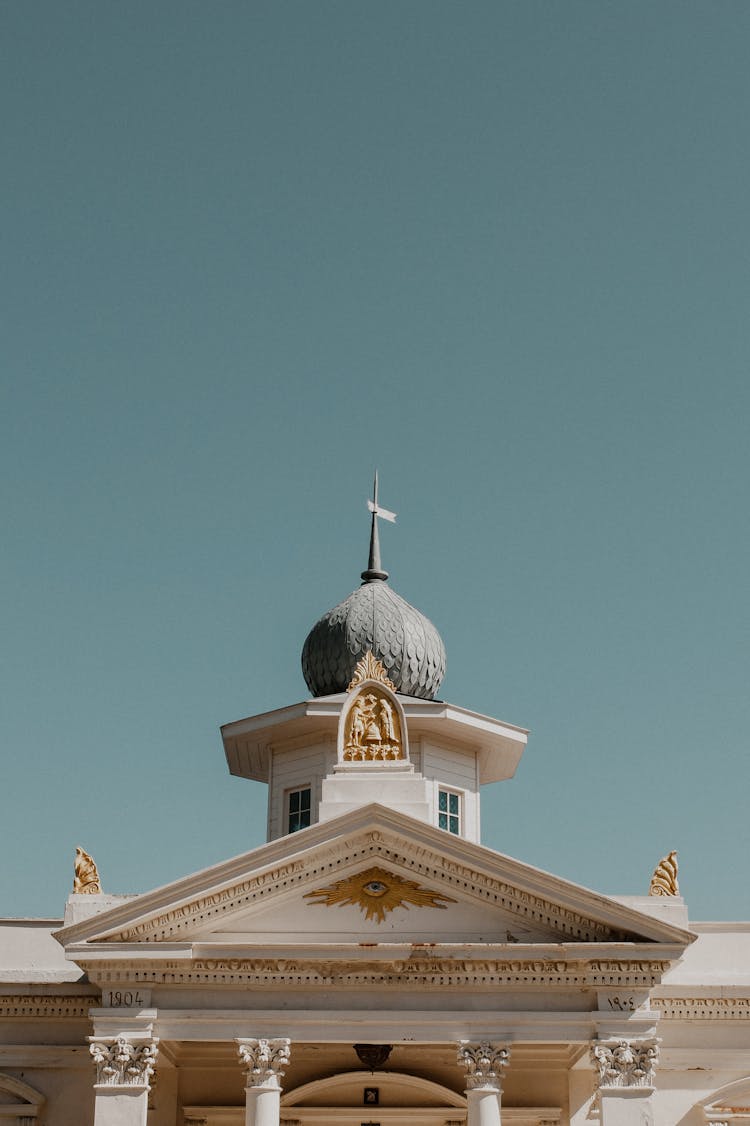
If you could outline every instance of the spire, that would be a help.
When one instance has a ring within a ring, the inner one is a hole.
[[[372,515],[369,557],[368,568],[360,575],[365,582],[370,582],[378,580],[383,581],[388,580],[388,573],[382,569],[379,540],[378,522],[379,517],[395,522],[396,514],[378,506],[378,474],[376,469],[374,481],[373,501],[368,500],[368,508]]]

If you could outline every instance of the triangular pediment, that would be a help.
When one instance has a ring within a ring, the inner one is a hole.
[[[690,933],[528,865],[373,804],[289,836],[127,902],[87,920],[64,928],[56,936],[76,958],[88,946],[111,947],[149,944],[239,947],[345,943],[463,943],[540,945],[566,943],[603,944],[662,944],[683,947],[694,938]]]

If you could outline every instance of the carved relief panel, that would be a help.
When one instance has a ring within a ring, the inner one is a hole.
[[[349,698],[342,712],[339,728],[338,757],[340,763],[408,761],[406,727],[402,707],[381,663],[369,651],[358,665],[349,687]]]

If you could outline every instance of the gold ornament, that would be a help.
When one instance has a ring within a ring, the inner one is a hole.
[[[355,669],[354,675],[348,686],[347,691],[352,690],[368,680],[378,681],[391,691],[396,692],[396,686],[388,677],[384,666],[374,655],[370,649],[358,663]]]
[[[397,709],[386,691],[373,684],[360,691],[349,710],[345,720],[343,751],[344,761],[378,761],[399,760],[404,757],[402,742],[400,720]]]
[[[653,874],[648,895],[653,896],[679,896],[679,886],[677,880],[678,867],[677,862],[677,852],[673,850],[659,862]]]
[[[305,898],[316,900],[327,906],[356,905],[363,911],[367,919],[374,919],[378,922],[384,921],[386,914],[397,907],[422,906],[445,909],[445,904],[457,902],[448,896],[422,888],[416,883],[376,866],[350,877],[341,880],[329,887],[306,893]]]
[[[102,890],[98,870],[93,858],[80,847],[77,847],[74,865],[74,875],[73,894],[101,894]]]

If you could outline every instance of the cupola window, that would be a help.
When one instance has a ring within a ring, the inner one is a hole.
[[[288,832],[292,833],[310,826],[311,822],[311,787],[291,791],[288,795]]]
[[[439,788],[438,795],[438,827],[456,835],[460,835],[461,828],[460,805],[460,795],[456,792]]]

